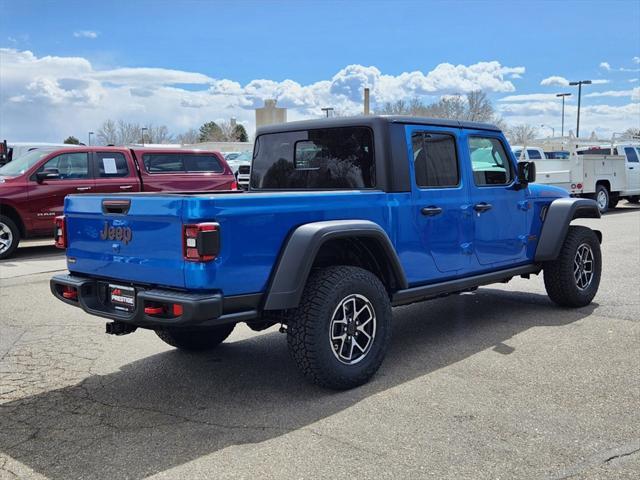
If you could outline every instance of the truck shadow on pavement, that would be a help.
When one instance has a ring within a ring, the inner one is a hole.
[[[285,337],[275,332],[221,345],[217,350],[203,354],[191,354],[170,350],[128,364],[112,374],[89,376],[78,384],[0,404],[0,452],[51,478],[139,479],[197,459],[230,446],[262,442],[301,429],[312,430],[311,424],[341,412],[374,395],[453,364],[485,350],[493,350],[494,355],[512,355],[518,351],[507,345],[512,337],[531,328],[564,326],[588,316],[597,304],[573,311],[552,306],[546,296],[493,289],[481,289],[474,294],[460,295],[395,309],[392,347],[380,371],[368,385],[346,392],[327,391],[306,383],[288,357]]]

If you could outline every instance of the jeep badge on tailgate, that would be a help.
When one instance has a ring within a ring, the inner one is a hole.
[[[130,227],[118,227],[110,226],[108,221],[105,221],[102,231],[100,233],[100,240],[113,240],[122,241],[125,245],[129,243],[132,239],[132,231]]]

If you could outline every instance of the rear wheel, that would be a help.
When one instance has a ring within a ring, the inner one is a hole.
[[[599,184],[596,188],[595,199],[597,203],[600,213],[604,213],[608,210],[610,201],[610,195],[608,190],[605,185]]]
[[[389,295],[379,279],[372,273],[359,267],[345,266],[332,266],[312,273],[307,283],[299,306],[287,319],[287,336],[290,353],[301,371],[309,380],[321,386],[334,389],[349,389],[366,383],[375,373],[381,365],[390,341],[391,331],[391,308]]]
[[[0,259],[8,258],[14,253],[18,246],[20,239],[20,231],[12,219],[6,216],[0,215]]]
[[[561,306],[570,307],[582,307],[588,305],[593,299],[597,292],[599,286],[601,273],[601,255],[600,244],[596,235],[591,229],[581,226],[570,226],[559,256],[555,261],[548,262],[544,267],[544,281],[546,290],[552,301]]]
[[[214,348],[224,341],[233,331],[235,324],[223,325],[217,327],[199,330],[190,330],[173,329],[169,328],[156,331],[157,336],[166,343],[181,350],[196,351],[208,350]]]

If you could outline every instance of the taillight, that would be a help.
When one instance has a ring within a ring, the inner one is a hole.
[[[231,185],[230,189],[233,190],[238,190],[238,183],[236,181],[232,181],[231,184]]]
[[[184,225],[183,230],[183,254],[185,259],[189,261],[204,262],[213,260],[219,252],[220,243],[219,238],[219,225],[216,223],[202,223],[198,224],[192,224]]]
[[[66,228],[66,222],[64,216],[58,216],[55,218],[54,237],[55,247],[63,249],[67,247]]]

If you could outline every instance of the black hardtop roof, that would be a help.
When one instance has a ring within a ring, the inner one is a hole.
[[[417,117],[407,116],[388,116],[374,115],[372,116],[361,116],[326,118],[289,122],[261,127],[256,131],[256,136],[263,134],[292,131],[325,128],[355,126],[367,126],[371,127],[378,126],[385,123],[396,123],[403,124],[436,126],[482,130],[501,131],[498,127],[494,125],[486,123],[436,118]]]

